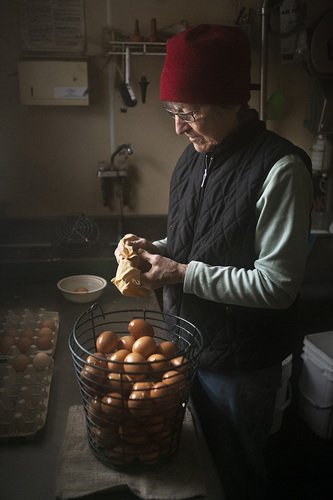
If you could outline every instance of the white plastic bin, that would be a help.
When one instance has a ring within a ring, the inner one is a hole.
[[[299,412],[301,417],[318,436],[325,439],[329,439],[333,437],[333,331],[319,333],[308,335],[304,338],[302,355],[303,361],[303,366],[299,381],[300,391],[300,395]]]
[[[291,390],[290,380],[292,372],[292,354],[282,362],[282,383],[281,387],[277,392],[273,422],[270,430],[270,434],[276,433],[281,427],[283,419],[283,415],[285,410],[290,404],[292,395]]]

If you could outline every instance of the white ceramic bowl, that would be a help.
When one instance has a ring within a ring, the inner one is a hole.
[[[96,300],[102,295],[103,291],[107,284],[106,280],[101,277],[89,275],[79,275],[75,276],[72,276],[61,279],[57,284],[58,289],[62,292],[62,294],[68,301],[76,303],[85,303],[92,302]],[[79,291],[80,287],[81,289],[85,289],[88,291]]]

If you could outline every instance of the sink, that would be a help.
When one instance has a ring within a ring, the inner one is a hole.
[[[0,263],[0,273],[2,283],[14,283],[37,284],[52,284],[67,276],[83,274],[88,274],[103,277],[108,282],[116,275],[117,263],[113,255],[108,257],[61,258],[49,259],[31,259],[27,260],[21,259],[2,261]]]
[[[105,278],[108,282],[115,276],[117,265],[113,252],[115,247],[108,246],[96,248],[93,255],[77,257],[71,256],[62,256],[58,249],[48,244],[18,244],[16,245],[0,245],[0,271],[1,281],[7,283],[44,284],[52,284],[67,276],[73,275],[84,274],[96,275]]]
[[[88,248],[87,253],[78,253],[73,250],[68,254],[55,238],[55,230],[58,218],[38,218],[0,219],[0,277],[2,283],[49,284],[53,284],[67,276],[81,274],[88,274],[100,276],[109,281],[116,275],[117,263],[113,253],[118,241],[119,221],[117,217],[94,217],[94,223],[98,225],[99,236],[94,246]],[[166,230],[166,216],[126,216],[123,221],[122,234],[130,232],[147,237],[152,240],[164,237]]]

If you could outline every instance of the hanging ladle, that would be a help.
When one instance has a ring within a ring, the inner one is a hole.
[[[119,82],[119,88],[123,101],[124,105],[128,107],[133,107],[137,104],[137,100],[134,93],[130,83],[130,51],[129,47],[126,47],[125,56],[125,81]]]

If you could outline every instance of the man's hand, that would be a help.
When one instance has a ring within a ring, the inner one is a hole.
[[[126,245],[130,246],[134,249],[132,250],[136,252],[140,249],[143,249],[148,251],[149,253],[154,254],[159,254],[159,252],[158,248],[151,243],[151,242],[144,238],[139,238],[139,237],[136,239],[126,240]],[[126,258],[126,253],[124,253],[124,248],[122,242],[119,242],[118,246],[117,247],[114,252],[118,265],[121,258],[121,256]]]
[[[178,263],[175,261],[157,254],[152,254],[145,250],[140,249],[138,252],[139,256],[146,265],[142,267],[146,268],[150,267],[148,271],[141,274],[140,278],[141,282],[141,286],[150,290],[155,290],[165,285],[171,284],[182,283],[184,282],[187,265]]]

